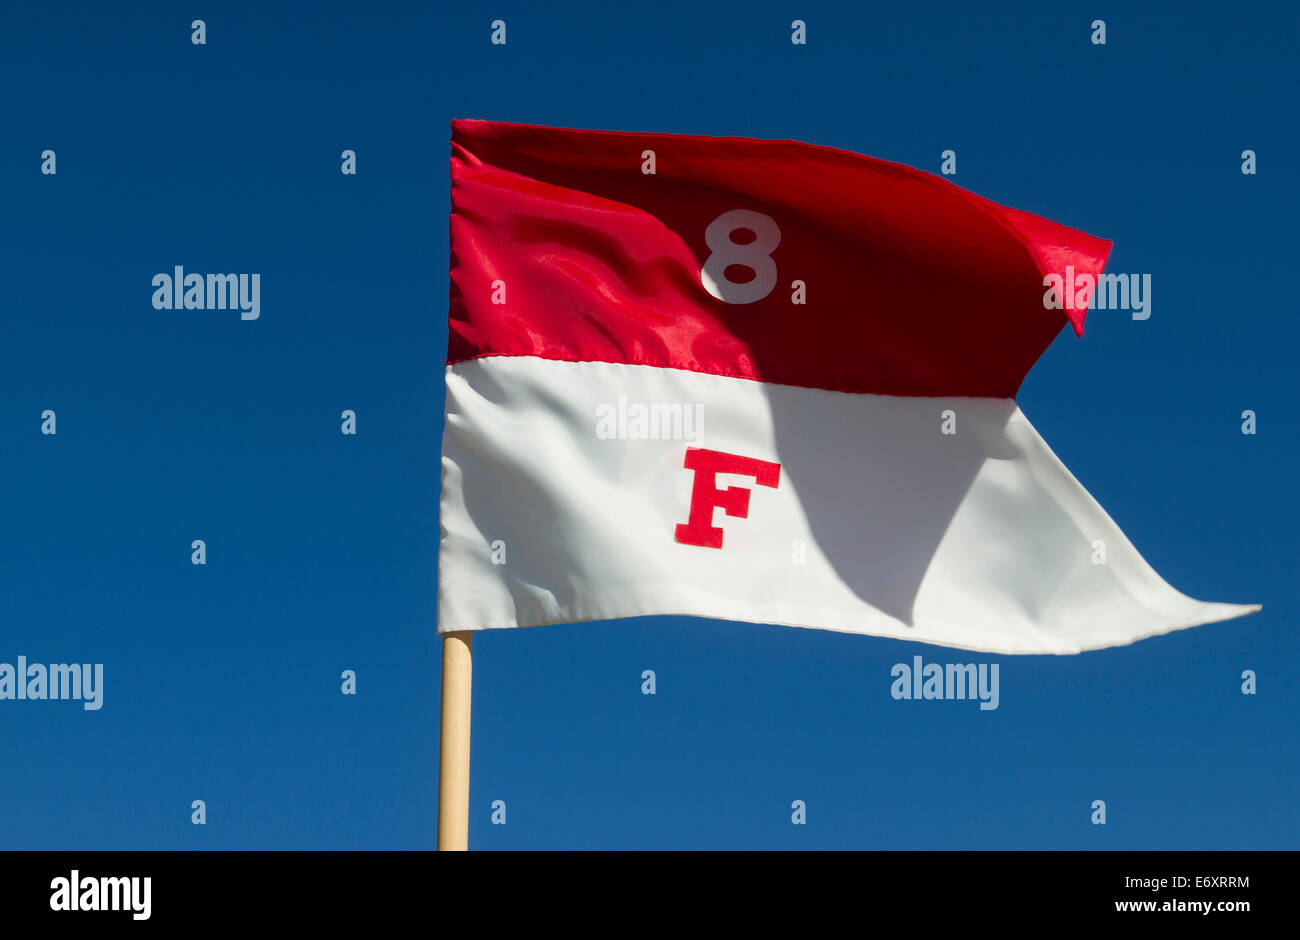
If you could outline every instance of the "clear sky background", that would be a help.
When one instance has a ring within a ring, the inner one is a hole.
[[[1293,5],[1189,4],[1138,17],[1123,3],[1035,4],[991,14],[960,4],[797,3],[584,4],[12,4],[0,28],[0,662],[104,662],[104,708],[91,713],[72,702],[0,702],[0,848],[428,848],[434,845],[440,648],[433,623],[447,294],[448,120],[463,117],[604,129],[799,139],[938,171],[942,149],[957,151],[959,186],[1115,241],[1108,270],[1153,275],[1152,317],[1093,311],[1082,340],[1066,329],[1031,372],[1017,400],[1042,435],[1166,580],[1199,599],[1264,604],[1259,615],[1072,657],[1001,657],[822,631],[668,617],[490,632],[475,639],[471,848],[1300,848],[1297,619],[1296,160],[1297,16]],[[890,667],[918,655],[936,662],[1000,662],[1001,706],[891,700]],[[261,318],[248,323],[229,311],[154,311],[151,278],[173,269],[262,273]],[[507,46],[489,44],[491,20],[507,20]],[[807,20],[808,45],[790,44],[792,19]],[[191,540],[207,541],[207,566],[190,564]],[[1258,695],[1241,695],[1242,670],[1258,671]],[[507,825],[489,825],[492,800],[507,802]],[[357,176],[339,173],[343,149],[357,151]],[[642,669],[657,671],[657,695],[640,694]],[[358,695],[340,694],[342,670],[356,670]],[[193,18],[206,19],[207,45],[190,44]],[[342,410],[357,412],[358,435],[340,434]],[[39,433],[44,409],[57,411],[57,436]],[[40,175],[44,149],[57,151],[57,176]],[[1258,175],[1240,173],[1242,150],[1258,153]],[[1107,825],[1089,823],[1094,799],[1107,801]],[[793,800],[807,802],[807,826],[790,824]],[[1258,413],[1258,435],[1240,433],[1244,409]],[[1096,17],[1106,19],[1107,45],[1088,41]],[[207,801],[207,825],[190,823],[194,799]]]

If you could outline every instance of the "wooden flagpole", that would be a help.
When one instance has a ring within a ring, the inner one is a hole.
[[[465,851],[468,847],[469,804],[469,776],[473,630],[443,633],[439,781],[437,846],[440,851]]]

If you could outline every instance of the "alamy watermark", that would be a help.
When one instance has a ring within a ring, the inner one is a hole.
[[[890,671],[894,681],[891,686],[891,697],[896,700],[947,700],[980,699],[979,710],[997,710],[999,703],[999,664],[954,664],[924,663],[919,655],[914,657],[911,666],[905,663],[895,664]]]
[[[213,310],[240,309],[242,320],[257,320],[260,315],[260,274],[185,274],[182,266],[176,265],[172,274],[158,273],[152,278],[152,286],[156,288],[152,298],[153,308],[157,310]]]
[[[1066,265],[1065,275],[1054,273],[1045,275],[1042,283],[1046,289],[1043,301],[1045,309],[1064,309],[1131,310],[1133,320],[1145,320],[1151,316],[1151,274],[1106,273],[1097,277],[1087,272],[1077,273],[1073,265]]]
[[[19,655],[16,664],[0,663],[0,700],[81,700],[84,710],[99,710],[103,703],[103,664],[57,664],[27,663],[27,656]]]
[[[72,869],[68,877],[56,877],[51,882],[50,908],[54,911],[129,911],[136,921],[148,920],[151,915],[151,877],[83,877],[78,869]]]
[[[678,440],[698,442],[703,434],[704,411],[702,403],[656,403],[630,402],[627,396],[620,395],[615,403],[602,403],[597,406],[595,432],[599,440]]]

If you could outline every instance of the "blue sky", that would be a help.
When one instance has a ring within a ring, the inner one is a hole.
[[[439,662],[433,615],[447,284],[448,120],[463,116],[574,127],[804,139],[937,171],[942,149],[957,151],[959,186],[1115,241],[1109,270],[1153,275],[1152,318],[1094,311],[1082,340],[1066,329],[1031,372],[1017,400],[1042,435],[1166,580],[1198,599],[1263,603],[1259,615],[1073,657],[997,657],[821,631],[666,618],[492,632],[476,639],[470,846],[477,848],[1298,848],[1296,554],[1298,423],[1294,407],[1297,15],[1290,8],[1233,4],[1137,17],[1112,5],[1040,4],[984,15],[947,2],[887,10],[802,2],[791,4],[401,4],[22,5],[7,11],[0,49],[4,315],[0,319],[0,661],[104,663],[104,707],[92,713],[71,702],[0,702],[0,848],[426,848],[434,845]],[[889,667],[919,654],[928,661],[1000,662],[1001,706],[891,700]],[[153,309],[151,278],[173,268],[262,273],[262,315]],[[808,46],[788,42],[793,18],[807,20]],[[507,46],[488,43],[494,18],[507,20]],[[338,172],[343,148],[357,151],[357,176]],[[340,695],[341,670],[356,670],[358,695]],[[357,412],[358,435],[339,434],[341,410]],[[1259,694],[1241,695],[1242,670],[1258,671]],[[190,44],[192,18],[206,19],[207,45]],[[207,565],[190,564],[191,540],[207,541]],[[506,801],[507,825],[489,825],[491,801]],[[1092,800],[1107,801],[1107,825],[1090,825]],[[1107,45],[1089,43],[1090,22],[1106,20]],[[1257,151],[1258,175],[1240,173],[1242,150]],[[794,799],[807,802],[808,825],[790,824]],[[57,435],[39,433],[43,410],[57,412]],[[57,175],[39,173],[44,149],[57,152]],[[658,675],[656,696],[639,694],[645,668]],[[1240,433],[1244,409],[1258,413],[1258,434]],[[194,799],[207,801],[207,825],[190,823]]]

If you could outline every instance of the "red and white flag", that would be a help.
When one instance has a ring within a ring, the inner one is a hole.
[[[452,122],[451,299],[442,480],[438,618],[440,632],[669,614],[814,627],[1002,653],[1076,653],[1250,613],[1259,607],[1195,601],[1164,582],[1037,434],[1013,399],[1025,374],[1067,321],[1082,332],[1089,280],[1101,274],[1110,243],[987,200],[929,174],[856,154],[787,141],[583,131],[474,121]],[[1060,310],[1045,308],[1044,276],[1069,269],[1082,289]]]

